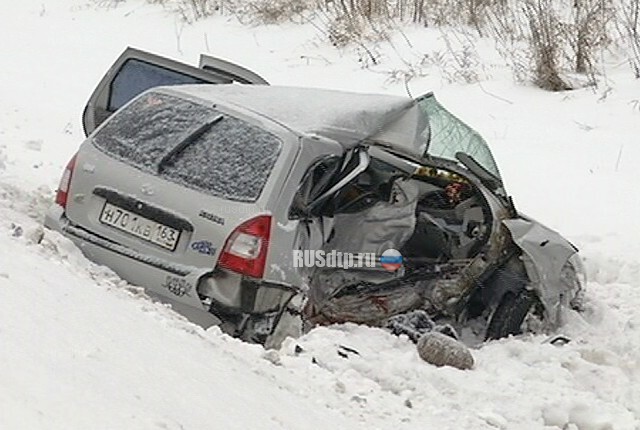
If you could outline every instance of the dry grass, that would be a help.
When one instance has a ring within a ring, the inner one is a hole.
[[[576,81],[598,83],[597,77],[603,74],[602,53],[613,46],[622,47],[636,77],[640,79],[640,0],[147,0],[175,10],[189,23],[213,14],[235,15],[241,22],[254,25],[290,22],[314,24],[321,35],[336,47],[356,46],[365,65],[379,64],[375,46],[400,31],[401,26],[410,23],[431,27],[448,28],[452,38],[466,38],[471,31],[478,37],[492,36],[496,40],[498,50],[509,63],[517,80],[533,82],[540,87],[554,92],[574,88]],[[436,62],[452,81],[475,82],[481,79],[481,63],[472,43],[453,46],[447,42],[447,51],[440,56],[425,53],[424,58],[411,64],[406,73],[394,72],[393,80],[403,75],[405,80],[424,74],[418,69]],[[94,0],[105,7],[125,0]],[[574,74],[581,75],[589,79],[568,78]]]

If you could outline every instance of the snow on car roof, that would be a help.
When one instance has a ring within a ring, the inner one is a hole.
[[[380,136],[380,140],[405,146],[416,139],[417,117],[417,106],[412,98],[390,95],[357,93],[324,89],[252,85],[231,85],[187,85],[176,87],[171,87],[171,91],[181,92],[199,98],[222,104],[231,104],[254,112],[264,116],[302,134],[318,135],[336,140],[346,147],[351,147],[365,139],[375,136]],[[387,129],[397,129],[392,133],[386,133]],[[402,127],[393,127],[397,123],[402,123]]]

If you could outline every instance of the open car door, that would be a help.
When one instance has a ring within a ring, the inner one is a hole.
[[[223,79],[244,84],[265,85],[270,85],[267,81],[255,73],[239,65],[214,57],[203,54],[200,57],[199,67]]]
[[[207,56],[201,56],[199,68],[144,51],[129,47],[118,58],[98,84],[85,107],[83,115],[83,126],[86,137],[90,134],[113,113],[139,94],[151,88],[159,86],[189,84],[227,84],[236,82],[246,84],[268,84],[265,80],[256,74],[242,67],[226,61]]]

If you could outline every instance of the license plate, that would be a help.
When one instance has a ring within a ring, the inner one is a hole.
[[[169,250],[174,251],[178,242],[181,231],[154,221],[109,203],[105,203],[99,218],[100,222],[162,247]]]

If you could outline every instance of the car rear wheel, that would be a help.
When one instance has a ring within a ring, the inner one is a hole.
[[[503,338],[512,335],[518,335],[523,333],[523,329],[529,320],[535,319],[540,316],[539,309],[539,301],[537,296],[532,290],[523,289],[516,293],[512,292],[507,292],[500,301],[490,320],[487,330],[486,336],[486,340]]]

